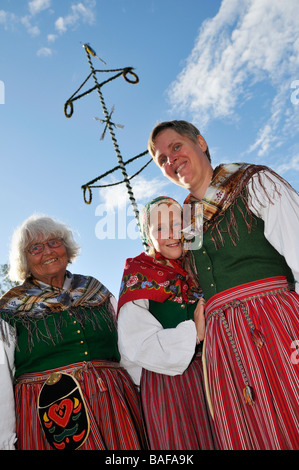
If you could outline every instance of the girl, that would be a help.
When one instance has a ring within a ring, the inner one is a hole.
[[[182,208],[176,201],[168,197],[158,197],[147,204],[143,210],[141,223],[143,238],[149,249],[148,254],[142,253],[137,257],[126,260],[120,292],[118,308],[118,323],[119,345],[123,365],[140,388],[143,409],[151,450],[167,450],[214,449],[209,414],[204,393],[201,345],[205,333],[204,302],[201,292],[182,266],[183,250],[180,235],[182,228]]]

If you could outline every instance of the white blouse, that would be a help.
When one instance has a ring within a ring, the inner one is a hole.
[[[14,364],[14,359],[15,343],[14,338],[8,330],[9,328],[8,324],[1,320],[2,325],[1,326],[4,330],[5,336],[9,338],[10,340],[9,344],[0,340],[0,450],[13,450],[16,439],[15,428],[15,410],[13,386]]]
[[[118,320],[118,343],[121,356],[121,364],[130,374],[136,385],[140,385],[140,381],[142,368],[162,374],[171,375],[182,374],[186,369],[190,363],[195,351],[197,334],[195,324],[193,320],[188,320],[181,323],[175,328],[170,328],[164,329],[160,323],[149,311],[149,302],[146,298],[129,302],[123,305],[120,310]]]
[[[262,172],[253,176],[249,182],[248,187],[251,198],[249,207],[254,213],[264,221],[264,234],[266,238],[285,259],[292,272],[295,279],[295,290],[299,295],[299,195],[293,190],[289,188],[269,172]],[[263,190],[261,190],[258,180],[259,175],[263,185],[271,198],[272,204],[270,204]],[[280,195],[274,192],[274,187],[267,175],[276,183]]]

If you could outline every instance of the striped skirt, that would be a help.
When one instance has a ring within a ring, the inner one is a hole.
[[[236,287],[215,295],[206,303],[206,336],[205,343],[206,389],[211,408],[217,439],[222,450],[282,450],[299,449],[299,353],[297,349],[299,342],[299,295],[289,289],[284,277],[274,277]]]
[[[141,417],[139,396],[131,380],[125,370],[116,363],[108,361],[94,361],[73,364],[69,366],[33,374],[22,375],[17,380],[15,386],[17,450],[53,450],[46,439],[39,420],[37,406],[39,393],[44,383],[52,372],[65,372],[73,375],[79,383],[86,405],[90,422],[90,432],[88,438],[78,450],[138,450],[146,448],[146,440]]]
[[[200,449],[211,450],[215,448],[213,440],[209,413],[204,393],[204,387],[201,351],[198,351],[188,368],[182,375],[170,376],[149,371],[143,370],[141,381],[141,397],[147,431],[151,450],[196,450]]]

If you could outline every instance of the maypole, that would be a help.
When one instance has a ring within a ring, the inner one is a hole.
[[[122,69],[106,70],[96,70],[93,65],[91,56],[96,57],[105,64],[103,60],[99,58],[89,44],[84,44],[83,46],[86,52],[87,58],[91,72],[90,74],[75,93],[67,100],[64,106],[64,110],[66,117],[70,118],[73,113],[73,102],[95,90],[97,91],[105,118],[102,122],[105,122],[111,136],[111,137],[118,162],[118,166],[82,186],[84,201],[88,204],[90,204],[92,199],[92,193],[91,188],[100,187],[112,186],[116,184],[125,183],[130,202],[132,206],[137,225],[140,233],[139,213],[130,182],[131,179],[138,174],[150,163],[151,159],[136,173],[129,178],[126,169],[126,165],[148,153],[147,151],[144,152],[124,162],[118,145],[114,130],[115,124],[111,121],[111,117],[113,110],[109,113],[107,109],[101,89],[103,85],[120,76],[122,76],[128,83],[137,84],[139,81],[138,76],[134,73],[132,67],[127,67]],[[123,181],[109,185],[95,186],[94,183],[105,176],[117,170],[117,168],[121,170],[123,177]],[[96,74],[98,72],[119,72],[109,79],[101,83],[98,82]],[[88,80],[91,76],[94,80],[95,86],[84,93],[80,95],[76,96],[78,92]],[[86,192],[88,192],[88,197],[86,197]]]

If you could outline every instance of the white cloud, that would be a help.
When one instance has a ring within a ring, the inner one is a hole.
[[[51,49],[46,47],[44,47],[40,48],[37,52],[37,56],[42,57],[48,57],[52,55],[52,51]]]
[[[0,10],[0,25],[3,25],[6,30],[10,27],[11,27],[16,23],[17,19],[16,15],[12,13],[8,12],[4,10]]]
[[[276,168],[276,172],[282,175],[287,172],[291,170],[295,171],[299,171],[299,155],[293,157],[289,162],[281,164]]]
[[[215,17],[204,22],[201,28],[193,49],[182,71],[168,90],[170,102],[174,111],[184,113],[191,113],[193,120],[203,128],[213,119],[234,119],[242,105],[254,95],[255,85],[269,83],[267,92],[272,102],[266,111],[267,116],[251,149],[258,150],[260,155],[266,153],[274,142],[276,146],[282,145],[277,136],[279,130],[281,135],[286,135],[291,125],[291,118],[283,124],[285,128],[281,131],[280,127],[285,116],[290,113],[294,116],[296,110],[292,108],[290,100],[290,82],[299,76],[299,41],[298,37],[299,25],[298,0],[242,0],[223,0],[219,11]]]
[[[83,22],[90,24],[94,23],[95,19],[95,15],[94,11],[95,1],[86,1],[85,4],[80,2],[71,6],[71,13],[64,17],[60,17],[56,20],[55,25],[55,29],[61,34],[65,33],[69,27],[73,27],[77,25],[78,22],[82,19]]]
[[[27,31],[31,36],[35,37],[39,35],[40,31],[39,27],[31,23],[33,16],[39,13],[44,10],[50,6],[50,0],[33,0],[29,2],[28,6],[30,14],[20,17],[17,16],[13,13],[2,10],[0,10],[0,24],[3,24],[5,29],[13,26],[20,21],[24,25]]]
[[[258,155],[261,156],[267,152],[272,142],[273,135],[272,134],[272,129],[270,125],[266,124],[264,128],[259,131],[259,134],[256,140],[250,147],[248,151],[250,153],[258,149],[259,149]]]
[[[31,0],[28,5],[30,13],[33,16],[50,7],[51,3],[51,0]]]
[[[40,31],[38,27],[36,26],[32,26],[31,21],[30,22],[31,18],[29,15],[27,15],[21,18],[21,22],[25,27],[27,31],[30,35],[34,37],[39,35],[40,33]]]
[[[47,38],[48,40],[48,42],[53,42],[57,39],[57,35],[53,34],[48,34]]]
[[[65,24],[66,21],[65,20],[63,17],[60,17],[56,20],[55,25],[55,29],[61,34],[65,32],[66,32],[67,28]]]
[[[28,6],[30,14],[25,16],[21,18],[21,22],[25,27],[27,31],[30,35],[34,37],[39,35],[40,34],[40,30],[38,26],[31,23],[34,16],[38,14],[42,11],[50,7],[51,0],[33,0],[28,3]]]
[[[157,195],[163,192],[163,189],[170,183],[166,180],[156,178],[150,181],[146,180],[143,176],[138,176],[131,181],[132,190],[134,197],[138,204],[146,202]],[[128,197],[127,189],[125,183],[118,185],[100,189],[99,191],[101,199],[105,205],[108,212],[112,211],[116,208],[125,208],[130,201]],[[100,184],[110,184],[117,181],[113,179],[109,182],[103,182]]]

